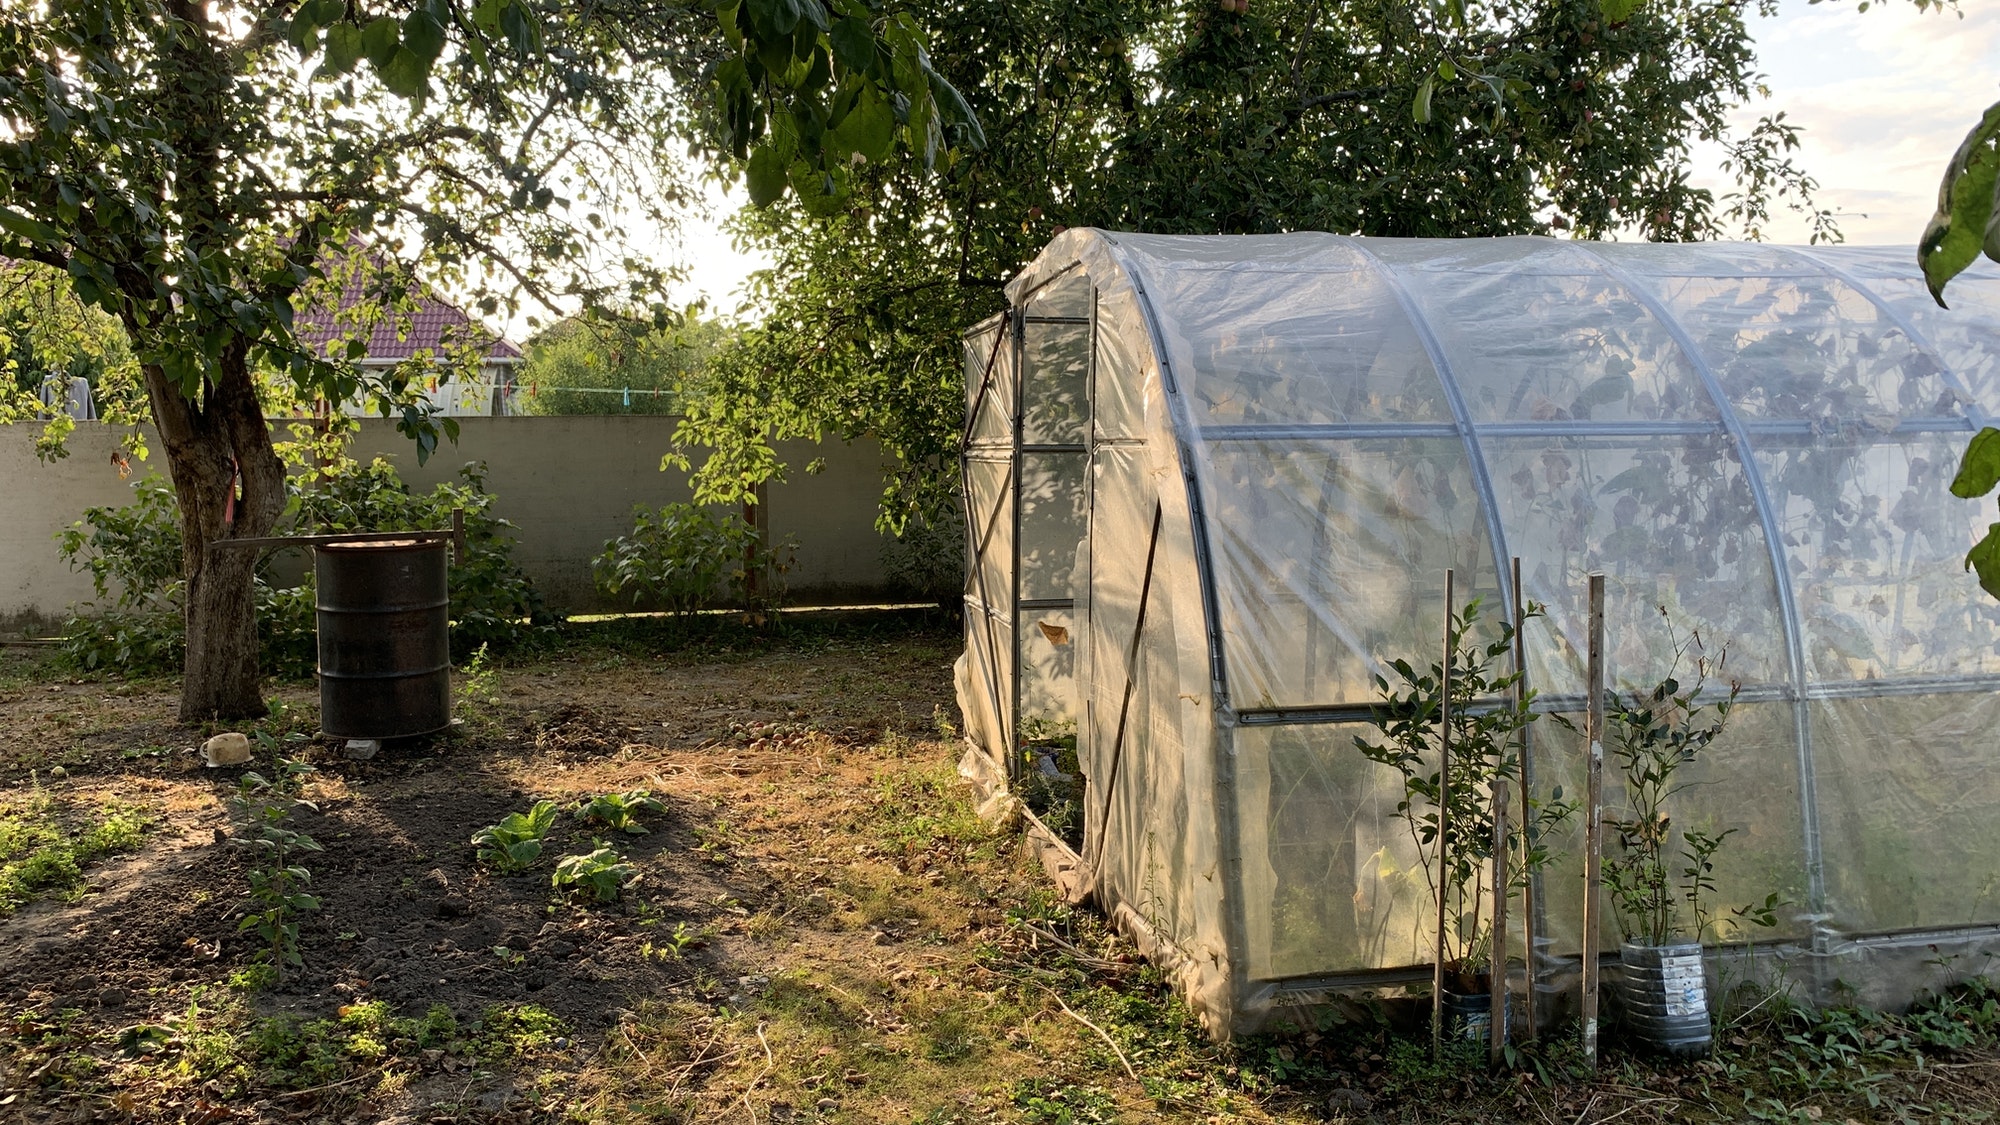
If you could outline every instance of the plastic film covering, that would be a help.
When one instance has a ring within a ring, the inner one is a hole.
[[[1726,435],[1711,433],[1612,436],[1497,437],[1484,442],[1503,524],[1510,529],[1541,529],[1540,534],[1509,534],[1509,546],[1521,557],[1524,600],[1546,607],[1527,647],[1532,682],[1547,695],[1583,695],[1589,618],[1584,594],[1590,573],[1606,575],[1608,666],[1626,684],[1656,683],[1670,671],[1677,643],[1699,630],[1713,659],[1726,658],[1722,675],[1750,684],[1784,683],[1788,678],[1784,634],[1767,543],[1754,511],[1747,475]]]
[[[1716,871],[1712,940],[1750,939],[1815,989],[1866,971],[1879,1004],[1939,982],[1925,949],[1971,954],[2000,934],[2000,851],[1993,686],[2000,685],[2000,611],[1961,569],[1992,509],[1946,493],[1963,442],[2000,411],[2000,272],[1981,263],[1953,283],[1949,313],[1932,303],[1906,249],[1580,244],[1545,239],[1362,241],[1321,234],[1205,238],[1067,231],[1008,288],[1021,328],[1021,418],[974,416],[968,520],[1002,516],[991,535],[1010,574],[974,568],[1030,602],[983,601],[959,680],[975,742],[1013,719],[973,720],[993,681],[1006,708],[1019,659],[1024,713],[1070,670],[1087,786],[1086,847],[1101,905],[1163,965],[1218,1035],[1257,1027],[1286,997],[1418,967],[1430,956],[1415,849],[1394,817],[1395,780],[1352,747],[1386,661],[1434,659],[1443,570],[1456,568],[1460,591],[1505,604],[1500,559],[1522,556],[1524,595],[1548,610],[1529,630],[1530,680],[1553,705],[1570,706],[1583,689],[1584,580],[1607,574],[1610,675],[1625,690],[1652,686],[1690,633],[1746,695],[1671,810],[1677,823],[1730,834]],[[1576,838],[1564,835],[1543,888],[1546,931],[1558,956],[1577,949]],[[1580,790],[1582,751],[1574,734],[1545,721],[1534,734],[1539,791]],[[1787,903],[1778,933],[1745,931],[1730,910],[1777,892]],[[1009,346],[994,383],[1012,392]],[[967,366],[994,336],[969,336]]]
[[[1434,900],[1411,836],[1393,813],[1401,796],[1399,779],[1359,755],[1353,741],[1373,729],[1361,724],[1249,727],[1236,729],[1238,822],[1245,828],[1243,875],[1246,902],[1271,904],[1247,916],[1247,975],[1256,979],[1273,980],[1416,964],[1428,957],[1433,944]],[[1337,962],[1327,955],[1340,949]]]
[[[1932,433],[1900,438],[1843,434],[1755,438],[1758,464],[1769,487],[1793,573],[1809,678],[1822,683],[2000,673],[2000,604],[1987,597],[1968,597],[1963,555],[1991,517],[1986,502],[1957,500],[1947,490],[1966,440],[1964,433]]]
[[[1232,703],[1238,710],[1309,706],[1344,700],[1368,700],[1380,659],[1427,650],[1437,630],[1429,608],[1442,605],[1444,569],[1455,566],[1462,598],[1475,591],[1495,595],[1495,575],[1481,502],[1472,488],[1464,444],[1454,436],[1343,441],[1233,441],[1206,446],[1211,534]]]
[[[1369,242],[1376,255],[1406,278],[1407,288],[1447,356],[1472,420],[1481,423],[1533,423],[1665,421],[1714,421],[1719,414],[1694,369],[1665,326],[1591,260],[1563,244],[1533,239],[1505,239],[1474,243],[1419,240],[1401,244]]]
[[[1810,907],[1796,753],[1795,708],[1784,700],[1736,703],[1720,738],[1675,778],[1682,789],[1665,810],[1678,826],[1731,834],[1716,861],[1714,890],[1700,906],[1710,920],[1709,940],[1725,943],[1809,938],[1819,920]],[[1554,955],[1574,958],[1581,946],[1583,828],[1580,815],[1571,817],[1549,842],[1554,861],[1541,880],[1546,938]],[[1559,788],[1572,801],[1585,791],[1584,715],[1568,713],[1573,730],[1547,718],[1534,724],[1532,752],[1539,790],[1546,795]],[[1776,930],[1753,927],[1733,913],[1737,908],[1761,903],[1775,891],[1783,904]],[[1608,892],[1604,902],[1602,948],[1615,949],[1624,934]],[[1608,756],[1605,780],[1606,804],[1617,808],[1625,800],[1613,759]]]
[[[1985,693],[1955,697],[1942,707],[1938,698],[1912,695],[1818,700],[1812,706],[1813,744],[1819,757],[1830,912],[1843,931],[1862,933],[1950,927],[1989,922],[2000,915],[2000,770],[1993,769],[1992,733],[2000,727],[2000,696]]]

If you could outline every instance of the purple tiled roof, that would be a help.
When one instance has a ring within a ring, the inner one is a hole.
[[[367,338],[368,350],[363,362],[402,361],[421,351],[440,352],[446,345],[483,347],[486,361],[509,361],[522,359],[521,351],[489,328],[471,319],[459,308],[426,292],[415,296],[415,308],[409,315],[406,334],[401,316],[379,316],[370,327]],[[336,312],[319,308],[300,311],[295,329],[298,340],[320,351],[335,340],[344,341],[355,325]],[[341,309],[351,308],[362,300],[362,282],[351,281],[342,294]]]

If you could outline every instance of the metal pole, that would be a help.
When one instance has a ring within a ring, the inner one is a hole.
[[[1495,778],[1492,788],[1493,814],[1493,874],[1492,933],[1489,976],[1491,993],[1489,1059],[1490,1065],[1499,1065],[1507,1038],[1506,1001],[1508,991],[1507,976],[1507,934],[1509,813],[1510,809],[1508,783],[1505,778]]]
[[[1588,747],[1582,950],[1582,1044],[1586,1065],[1595,1070],[1598,1060],[1598,1023],[1600,892],[1603,796],[1602,791],[1605,665],[1604,660],[1604,577],[1601,573],[1589,575],[1588,596],[1589,616],[1586,737]]]
[[[1518,731],[1518,749],[1521,786],[1521,829],[1523,841],[1524,883],[1523,891],[1524,969],[1526,984],[1524,1000],[1524,1037],[1532,1041],[1538,1034],[1538,1022],[1536,989],[1538,981],[1536,906],[1536,872],[1529,860],[1534,842],[1529,833],[1533,824],[1529,734],[1529,725],[1523,724]],[[1524,639],[1525,617],[1522,590],[1520,556],[1511,559],[1514,686],[1511,699],[1516,712],[1520,713],[1526,689]],[[1505,931],[1496,931],[1503,938]]]
[[[1448,568],[1445,574],[1444,650],[1440,678],[1439,735],[1438,832],[1436,840],[1436,918],[1437,926],[1433,976],[1432,1043],[1434,1056],[1441,1055],[1443,1028],[1443,991],[1446,948],[1449,808],[1451,670],[1453,662],[1454,571]]]

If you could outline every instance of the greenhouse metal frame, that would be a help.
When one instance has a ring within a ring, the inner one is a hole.
[[[1035,764],[1022,748],[1074,728],[1084,785],[1081,846],[1047,842],[1072,897],[1092,896],[1175,980],[1213,1034],[1243,1033],[1352,989],[1391,988],[1429,975],[1415,852],[1390,817],[1400,791],[1353,748],[1377,701],[1374,678],[1392,658],[1434,659],[1446,568],[1494,607],[1511,604],[1507,558],[1522,556],[1524,596],[1547,609],[1528,629],[1528,678],[1546,711],[1581,707],[1585,575],[1610,577],[1610,672],[1628,690],[1661,679],[1690,632],[1740,691],[1738,709],[1678,813],[1732,837],[1717,874],[1724,904],[1780,893],[1790,906],[1776,933],[1722,922],[1714,933],[1814,995],[1846,989],[1888,1005],[1952,977],[1985,971],[2000,942],[2000,706],[2000,609],[1963,570],[1963,554],[1988,522],[1985,504],[1947,492],[1963,442],[2000,409],[2000,274],[1977,268],[1954,283],[1950,312],[1934,305],[1907,249],[1591,243],[1548,239],[1394,240],[1325,235],[1167,236],[1068,230],[1008,286],[1009,309],[966,334],[966,649],[957,676],[969,747],[961,769],[990,796],[1018,788]],[[1576,955],[1581,884],[1569,848],[1542,880],[1543,977]],[[1543,792],[1581,776],[1576,736],[1541,722],[1532,748]]]

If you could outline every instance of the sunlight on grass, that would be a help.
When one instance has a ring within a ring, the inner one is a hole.
[[[93,807],[84,807],[37,786],[20,795],[0,799],[0,918],[10,914],[40,894],[51,893],[71,899],[80,895],[86,885],[82,869],[104,855],[137,850],[152,820],[138,807],[110,798]]]

